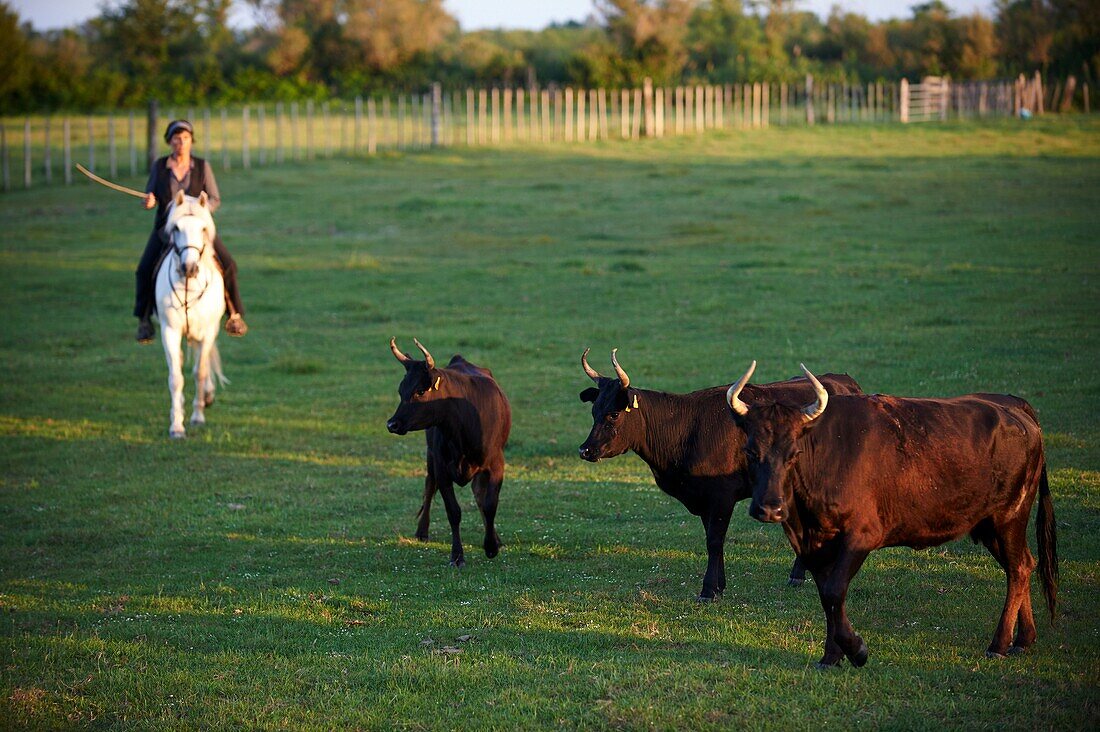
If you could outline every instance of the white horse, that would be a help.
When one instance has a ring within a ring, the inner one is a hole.
[[[155,283],[156,306],[168,368],[168,382],[171,398],[169,435],[173,438],[185,438],[183,419],[183,358],[180,340],[185,337],[194,356],[194,377],[196,386],[191,425],[205,424],[204,409],[214,402],[215,378],[224,385],[226,380],[222,372],[216,341],[222,316],[226,310],[223,277],[215,259],[213,243],[216,231],[205,192],[196,199],[180,191],[169,207],[164,230],[171,247],[158,268]]]

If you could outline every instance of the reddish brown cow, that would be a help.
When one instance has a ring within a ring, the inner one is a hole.
[[[1051,618],[1056,607],[1057,567],[1055,522],[1046,471],[1041,431],[1034,410],[1026,401],[1009,395],[976,394],[946,399],[909,399],[878,395],[829,395],[813,375],[802,366],[817,391],[815,400],[802,408],[776,403],[748,405],[738,397],[756,367],[754,362],[745,375],[729,389],[727,397],[736,421],[748,436],[745,451],[754,480],[750,515],[764,522],[782,522],[793,550],[802,558],[816,583],[828,627],[821,667],[836,665],[845,655],[855,667],[865,664],[869,649],[848,621],[844,603],[850,582],[870,552],[883,547],[907,546],[919,549],[938,545],[967,534],[987,547],[1007,574],[1007,594],[1001,618],[986,654],[992,657],[1025,651],[1037,639],[1028,583],[1035,563],[1025,538],[1032,505],[1038,493],[1038,566]]]

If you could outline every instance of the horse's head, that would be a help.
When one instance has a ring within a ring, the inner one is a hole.
[[[212,255],[212,244],[216,231],[208,205],[207,195],[204,191],[198,198],[187,196],[181,190],[169,206],[165,230],[169,242],[178,257],[180,275],[187,278],[194,278],[204,257]]]

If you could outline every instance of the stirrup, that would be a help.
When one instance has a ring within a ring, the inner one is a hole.
[[[243,337],[247,332],[249,328],[239,313],[235,313],[226,320],[225,329],[230,336],[237,337]]]

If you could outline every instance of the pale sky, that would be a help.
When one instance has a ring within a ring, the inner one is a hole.
[[[447,10],[458,19],[463,29],[506,28],[541,29],[553,21],[582,20],[594,11],[593,0],[443,0]],[[22,21],[30,21],[35,28],[41,30],[72,26],[97,15],[101,5],[118,6],[120,0],[6,0],[18,13]],[[833,5],[862,14],[873,20],[911,16],[909,8],[922,0],[801,0],[797,6],[825,17]],[[978,10],[992,16],[993,0],[946,0],[946,4],[959,16]],[[242,0],[235,0],[233,25],[246,26],[251,24],[251,11]]]

